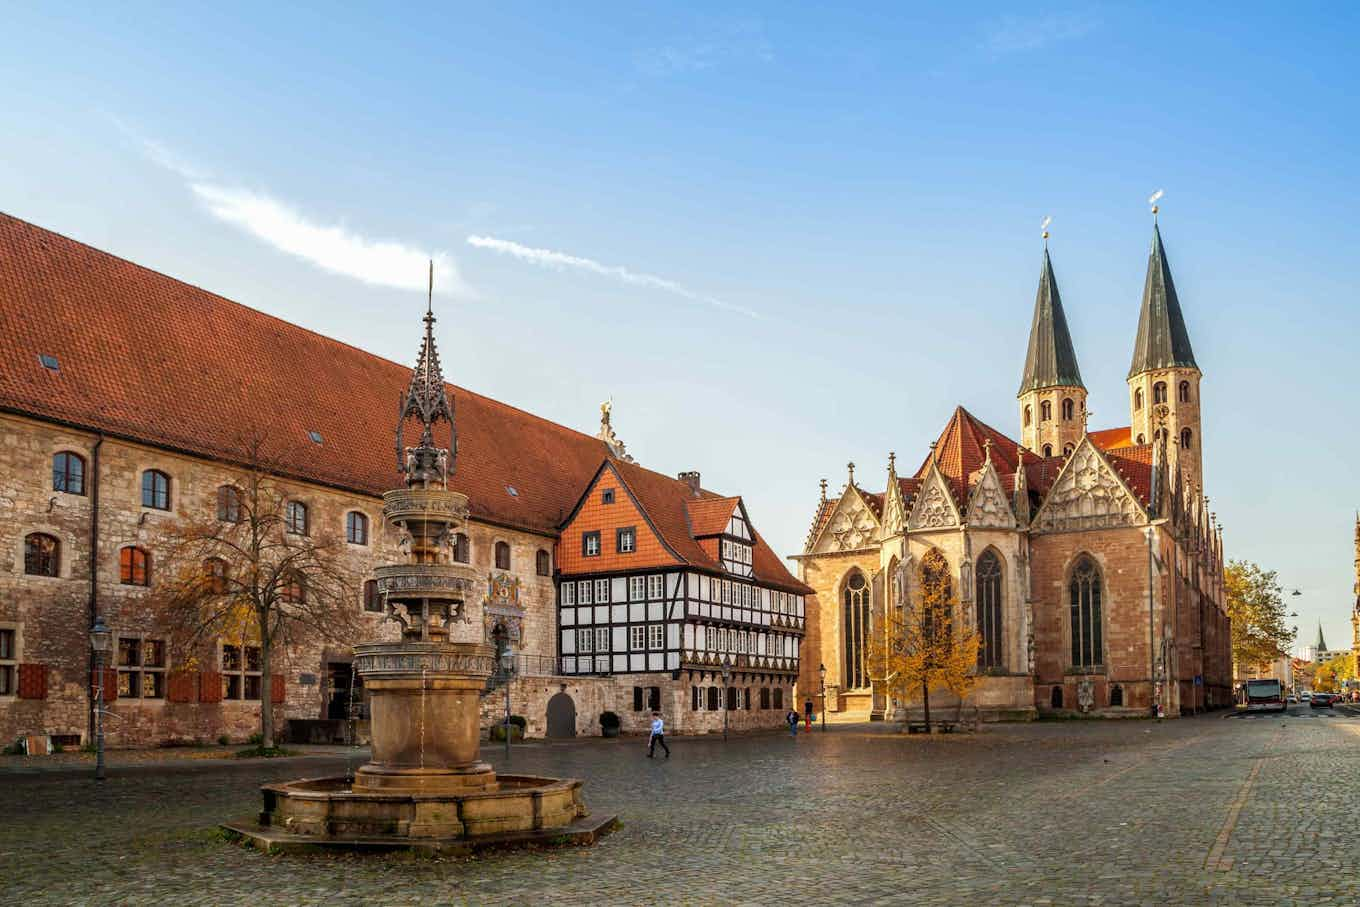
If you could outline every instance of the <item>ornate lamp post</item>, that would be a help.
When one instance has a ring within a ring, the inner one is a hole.
[[[819,664],[818,672],[820,684],[822,705],[821,714],[821,729],[824,734],[826,728],[826,687],[825,682],[827,670],[824,664]]]
[[[510,759],[511,745],[511,680],[513,675],[515,655],[512,642],[507,636],[504,649],[500,659],[502,672],[504,676],[505,696],[505,754],[507,763]]]
[[[722,669],[721,673],[724,684],[724,696],[723,703],[724,718],[723,737],[725,743],[728,738],[728,708],[730,700],[730,689],[729,685],[731,676],[731,666],[728,658],[724,657],[722,665]]]
[[[95,781],[105,781],[103,715],[105,710],[104,669],[112,644],[112,632],[104,623],[102,616],[96,616],[89,635],[91,647],[95,657],[95,667],[97,678],[97,699],[95,707],[96,731],[96,764]]]

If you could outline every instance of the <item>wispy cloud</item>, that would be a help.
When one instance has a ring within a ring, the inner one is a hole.
[[[410,290],[425,290],[429,260],[434,262],[436,291],[447,295],[473,296],[450,254],[425,249],[401,241],[364,236],[342,224],[326,224],[307,217],[295,207],[268,194],[231,185],[215,179],[161,143],[146,138],[115,117],[109,117],[139,148],[150,161],[181,178],[199,203],[211,216],[248,234],[270,246],[328,272],[351,278],[371,285]]]
[[[754,318],[760,317],[756,311],[690,289],[674,281],[648,274],[635,272],[625,267],[604,264],[595,260],[548,249],[528,247],[512,241],[483,236],[471,235],[466,238],[469,245],[507,255],[537,266],[558,269],[576,269],[615,279],[628,284],[656,289],[694,302],[701,303]]]
[[[983,50],[997,56],[1037,51],[1052,45],[1085,36],[1099,27],[1099,21],[1093,16],[1086,14],[1048,15],[1028,17],[1004,16],[989,23],[985,28],[981,46]]]
[[[660,76],[701,71],[732,61],[752,61],[766,63],[773,61],[774,52],[765,34],[763,23],[758,20],[722,23],[705,34],[686,41],[680,41],[664,46],[643,48],[634,53],[634,62],[638,69],[649,75]]]

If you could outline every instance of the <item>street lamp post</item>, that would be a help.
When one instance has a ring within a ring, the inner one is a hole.
[[[826,686],[825,682],[827,670],[824,664],[820,664],[818,669],[820,684],[822,705],[821,716],[821,729],[823,733],[826,731],[826,710],[827,706],[826,697]]]
[[[721,672],[724,685],[724,698],[723,702],[724,710],[724,718],[723,737],[725,743],[728,738],[728,708],[730,701],[730,690],[731,666],[728,659],[724,658]]]
[[[104,665],[111,646],[112,638],[111,630],[105,625],[102,616],[96,616],[89,635],[91,647],[95,657],[95,667],[97,678],[97,698],[95,706],[96,732],[96,764],[95,781],[105,781],[103,716],[105,709],[105,699],[104,682],[105,674]]]
[[[501,657],[501,665],[504,677],[505,695],[505,754],[507,763],[510,759],[511,749],[511,682],[514,666],[514,652],[512,642],[507,639]]]

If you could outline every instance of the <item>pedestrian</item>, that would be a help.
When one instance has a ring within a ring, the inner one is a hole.
[[[664,750],[666,759],[670,758],[670,750],[664,739],[664,723],[659,711],[652,711],[651,730],[648,747],[647,758],[653,758],[656,745],[659,745]]]
[[[804,707],[805,719],[805,728],[810,732],[814,718],[814,706],[812,698],[808,697],[805,701]]]
[[[786,720],[788,724],[791,736],[796,737],[798,725],[800,719],[798,714],[795,710],[791,709],[786,713]]]

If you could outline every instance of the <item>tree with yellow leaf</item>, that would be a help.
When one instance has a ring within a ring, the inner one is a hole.
[[[897,615],[889,617],[883,633],[873,633],[870,655],[886,694],[902,701],[913,701],[919,696],[923,706],[926,732],[931,730],[930,693],[946,689],[962,701],[977,683],[976,669],[980,638],[976,631],[954,618],[961,612],[953,592],[947,563],[938,551],[932,550],[923,556],[918,573],[920,592],[897,609],[889,607],[889,614],[897,610]]]
[[[1346,680],[1355,679],[1353,667],[1353,658],[1348,654],[1334,657],[1324,662],[1317,667],[1313,680],[1313,689],[1322,692],[1340,692]]]

